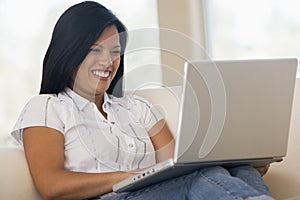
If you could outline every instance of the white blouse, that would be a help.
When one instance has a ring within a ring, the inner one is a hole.
[[[71,171],[89,172],[93,173],[98,172],[125,171],[140,169],[155,164],[155,153],[154,148],[149,137],[148,132],[155,124],[163,118],[161,114],[145,99],[137,96],[129,96],[118,98],[105,94],[104,98],[103,109],[107,114],[107,119],[100,113],[95,104],[80,96],[67,87],[66,92],[62,92],[57,95],[39,95],[34,97],[27,103],[13,129],[12,136],[22,145],[22,133],[24,128],[36,126],[43,126],[55,129],[62,133],[65,139],[64,143],[65,153],[65,168]]]

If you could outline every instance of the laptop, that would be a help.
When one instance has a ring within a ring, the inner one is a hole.
[[[177,177],[201,168],[218,165],[229,167],[249,164],[255,166],[262,166],[269,163],[280,160],[286,155],[291,114],[297,68],[297,58],[278,58],[273,59],[227,60],[202,60],[186,62],[184,68],[182,95],[180,104],[178,126],[176,138],[174,157],[150,167],[131,177],[113,185],[113,192],[134,191],[158,182]]]

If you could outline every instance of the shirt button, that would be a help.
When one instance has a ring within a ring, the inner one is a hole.
[[[93,104],[91,104],[88,106],[92,109],[94,107]]]
[[[129,148],[134,148],[134,144],[131,143],[127,146],[129,146]]]

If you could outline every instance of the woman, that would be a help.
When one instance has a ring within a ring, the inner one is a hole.
[[[36,96],[29,101],[23,110],[11,134],[23,145],[28,165],[36,187],[44,199],[86,199],[90,198],[110,200],[119,199],[239,199],[272,199],[257,170],[247,166],[234,168],[229,170],[219,167],[208,168],[168,181],[157,184],[135,192],[115,194],[111,193],[113,184],[131,176],[137,171],[169,158],[173,155],[174,144],[172,135],[159,112],[153,108],[151,104],[141,97],[133,96],[118,98],[111,95],[120,82],[123,71],[123,58],[127,37],[126,28],[111,12],[98,3],[87,1],[73,6],[66,10],[59,19],[55,27],[50,44],[44,59],[42,81],[40,95]],[[265,174],[266,168],[259,168]]]

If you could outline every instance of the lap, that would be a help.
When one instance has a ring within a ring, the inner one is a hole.
[[[252,179],[248,180],[243,180],[232,175],[231,171],[235,173],[239,171],[239,168],[235,168],[229,171],[221,167],[211,167],[195,171],[195,172],[169,180],[150,186],[149,186],[137,191],[125,193],[121,193],[110,196],[102,197],[101,200],[123,200],[127,199],[136,200],[160,199],[165,200],[170,199],[174,200],[191,199],[203,200],[210,199],[220,199],[229,200],[241,198],[246,199],[260,196],[266,194],[263,190],[258,190],[254,187],[251,186]],[[247,172],[251,176],[256,175],[252,167],[242,167],[243,172],[242,174],[247,177]],[[254,180],[259,182],[259,185],[265,186],[258,173],[257,176]]]

